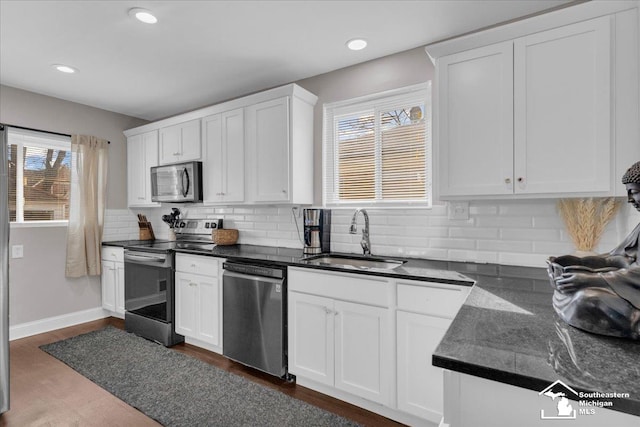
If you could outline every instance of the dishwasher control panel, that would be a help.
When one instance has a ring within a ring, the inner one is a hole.
[[[225,262],[223,264],[223,268],[228,271],[231,271],[243,274],[252,275],[282,279],[284,278],[284,268],[266,266],[262,266],[254,264],[249,264],[235,263]]]

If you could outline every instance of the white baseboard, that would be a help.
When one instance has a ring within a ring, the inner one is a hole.
[[[111,316],[110,312],[106,311],[101,307],[94,308],[52,317],[10,326],[9,331],[9,339],[10,341],[54,330],[79,324],[100,319]]]

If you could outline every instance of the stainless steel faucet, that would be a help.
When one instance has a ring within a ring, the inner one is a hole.
[[[371,246],[369,236],[369,217],[367,211],[364,209],[358,208],[354,213],[351,223],[350,230],[350,234],[356,234],[357,230],[357,219],[358,213],[362,213],[364,217],[365,223],[364,229],[362,231],[362,239],[360,243],[362,247],[364,256],[371,256]]]

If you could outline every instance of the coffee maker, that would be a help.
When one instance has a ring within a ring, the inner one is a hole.
[[[304,229],[304,245],[303,254],[317,254],[330,252],[331,213],[331,210],[325,209],[303,209]]]

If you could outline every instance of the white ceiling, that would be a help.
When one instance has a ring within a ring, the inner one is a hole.
[[[41,1],[0,0],[0,83],[7,85],[149,120],[154,120],[264,89],[287,83],[416,47],[567,3],[567,0],[383,1]],[[154,25],[145,25],[129,17],[128,9],[142,7],[152,10],[160,21]],[[363,51],[355,52],[347,50],[344,43],[355,36],[367,39],[370,45]],[[62,63],[78,68],[80,73],[68,75],[52,70],[53,63]]]

